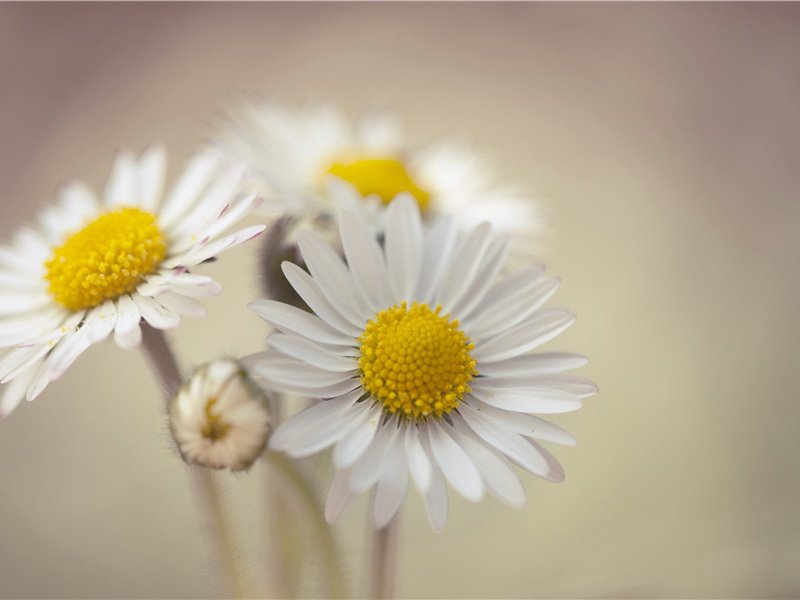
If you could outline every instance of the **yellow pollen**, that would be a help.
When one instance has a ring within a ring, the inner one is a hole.
[[[337,162],[330,167],[327,172],[346,181],[355,187],[362,196],[377,195],[382,199],[383,203],[388,205],[395,196],[402,192],[408,192],[413,195],[419,204],[421,209],[425,208],[429,199],[429,194],[417,186],[409,175],[401,162],[393,159],[361,159],[346,164]]]
[[[363,388],[390,413],[397,413],[416,420],[423,420],[430,416],[441,417],[456,408],[465,393],[470,391],[469,382],[477,374],[476,361],[468,354],[475,346],[460,328],[457,320],[449,320],[449,315],[439,316],[441,305],[432,312],[428,305],[414,302],[410,309],[405,302],[378,313],[369,322],[359,339],[361,343],[359,363]]]
[[[206,404],[205,409],[206,423],[201,432],[204,438],[216,441],[225,437],[230,429],[231,425],[223,421],[219,416],[212,413],[210,408],[217,402],[217,398],[211,398]]]
[[[166,254],[167,244],[156,224],[155,216],[135,208],[124,208],[101,216],[68,239],[64,245],[54,250],[54,257],[45,264],[47,271],[45,278],[50,284],[49,290],[57,302],[72,310],[90,308],[134,290],[146,275],[154,272]]]

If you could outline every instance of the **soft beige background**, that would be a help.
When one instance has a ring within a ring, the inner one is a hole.
[[[554,301],[578,313],[578,323],[550,347],[583,352],[593,360],[582,372],[598,382],[602,392],[580,411],[556,419],[578,437],[578,448],[555,448],[567,471],[567,482],[557,486],[525,476],[530,507],[519,513],[490,498],[477,506],[455,497],[445,533],[431,534],[416,494],[406,504],[397,588],[400,597],[798,597],[800,593],[800,462],[798,385],[800,214],[800,7],[796,4],[512,4],[0,4],[0,235],[3,239],[52,199],[57,182],[74,176],[100,187],[118,146],[163,141],[171,151],[173,176],[188,152],[210,133],[210,119],[228,97],[252,89],[289,101],[329,97],[353,113],[371,104],[389,104],[404,117],[412,140],[420,142],[442,133],[462,132],[499,159],[507,176],[538,194],[553,222],[543,257],[564,282]],[[107,344],[90,350],[68,374],[0,424],[0,597],[211,597],[223,595],[203,546],[182,464],[170,446],[158,395],[142,357]],[[257,295],[253,247],[241,247],[206,269],[225,285],[225,295],[208,301],[209,319],[185,322],[174,338],[187,366],[224,353],[239,355],[260,349],[266,328],[243,307]],[[263,470],[225,479],[243,531],[262,526]],[[338,528],[352,563],[352,593],[363,594],[364,522],[357,507]],[[243,547],[255,567],[265,559]],[[259,594],[274,593],[265,576]]]

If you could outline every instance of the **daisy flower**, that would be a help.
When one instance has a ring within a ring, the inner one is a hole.
[[[162,202],[166,162],[164,149],[154,144],[137,157],[125,149],[118,154],[101,199],[82,183],[70,182],[58,189],[58,203],[40,212],[38,229],[22,227],[10,245],[0,245],[0,348],[8,349],[0,361],[0,382],[5,384],[0,404],[0,418],[9,414],[23,398],[34,400],[51,381],[61,376],[81,353],[112,334],[121,348],[134,348],[140,344],[142,320],[157,330],[177,327],[182,316],[202,317],[206,310],[196,298],[220,293],[220,285],[207,276],[190,273],[189,269],[227,249],[255,237],[265,229],[262,225],[248,227],[226,236],[221,233],[258,207],[256,196],[235,198],[246,173],[242,166],[227,164],[217,150],[206,150],[196,155]]]
[[[344,258],[313,234],[301,231],[298,241],[308,272],[291,263],[283,263],[284,274],[314,314],[271,300],[254,301],[249,307],[278,330],[269,339],[270,349],[244,359],[252,374],[262,377],[270,389],[322,400],[283,423],[272,436],[268,447],[301,458],[333,446],[332,458],[336,471],[325,509],[327,520],[335,522],[359,493],[375,487],[371,516],[376,529],[387,525],[400,507],[412,479],[425,498],[432,525],[438,531],[444,526],[448,507],[447,482],[464,497],[477,502],[487,491],[517,509],[526,503],[523,485],[513,465],[549,481],[561,481],[564,475],[560,465],[539,441],[573,444],[575,440],[565,431],[532,413],[559,413],[579,409],[582,398],[597,392],[595,385],[583,377],[562,373],[587,363],[581,355],[552,352],[531,352],[566,329],[575,317],[563,308],[540,308],[556,289],[559,280],[545,276],[543,267],[534,265],[497,280],[508,249],[508,239],[484,224],[461,236],[452,218],[442,218],[426,236],[423,231],[418,203],[406,195],[389,204],[388,224],[383,246],[353,213],[343,213],[339,226]]]
[[[219,359],[197,369],[191,379],[183,385],[169,405],[170,429],[181,455],[187,463],[218,469],[240,470],[249,468],[262,452],[266,444],[270,421],[266,395],[235,360]]]
[[[228,125],[220,136],[220,143],[239,159],[246,161],[265,189],[281,201],[275,205],[282,212],[312,217],[317,224],[346,210],[356,212],[379,233],[386,225],[386,206],[400,193],[409,193],[415,198],[426,221],[442,214],[458,214],[461,227],[470,228],[486,220],[500,231],[519,238],[514,251],[532,255],[532,242],[542,228],[542,218],[537,204],[514,188],[498,183],[496,174],[485,157],[454,141],[442,141],[418,150],[410,148],[395,117],[386,110],[369,110],[353,123],[332,104],[322,103],[292,108],[268,101],[241,104],[228,114]]]

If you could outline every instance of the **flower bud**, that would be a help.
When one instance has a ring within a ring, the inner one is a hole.
[[[187,463],[218,469],[242,470],[249,468],[264,450],[270,428],[270,422],[267,399],[265,393],[236,361],[229,359],[219,359],[199,367],[169,403],[170,428],[180,454]]]

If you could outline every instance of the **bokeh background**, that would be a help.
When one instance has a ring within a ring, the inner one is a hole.
[[[387,105],[401,114],[413,143],[460,132],[498,160],[507,179],[530,189],[548,215],[550,229],[541,256],[564,283],[552,303],[573,309],[579,321],[548,347],[586,353],[593,361],[580,372],[597,381],[602,391],[581,410],[555,419],[579,438],[577,448],[555,448],[568,476],[559,486],[524,475],[530,506],[519,513],[490,498],[476,506],[453,495],[446,531],[432,534],[418,496],[411,494],[403,515],[396,595],[409,598],[566,597],[722,598],[800,596],[800,404],[797,385],[800,234],[800,5],[792,3],[230,4],[0,4],[0,13],[0,234],[4,240],[52,199],[57,182],[76,177],[101,187],[118,145],[139,149],[155,139],[167,144],[174,177],[187,155],[211,134],[214,117],[230,98],[254,91],[290,102],[327,97],[354,115],[369,105]],[[24,404],[0,425],[0,597],[224,597],[194,510],[184,467],[171,446],[157,388],[140,353],[122,351],[110,343],[92,349],[35,403]],[[257,296],[255,248],[244,245],[205,270],[221,281],[226,292],[208,302],[209,318],[184,322],[173,339],[187,367],[221,354],[242,355],[262,348],[266,327],[244,307]],[[270,483],[264,468],[222,479],[243,535],[261,531],[266,515],[259,497]],[[365,595],[363,563],[368,554],[363,506],[356,506],[339,526],[353,595]],[[277,595],[268,565],[271,556],[243,542],[239,549],[259,575],[259,596]]]

